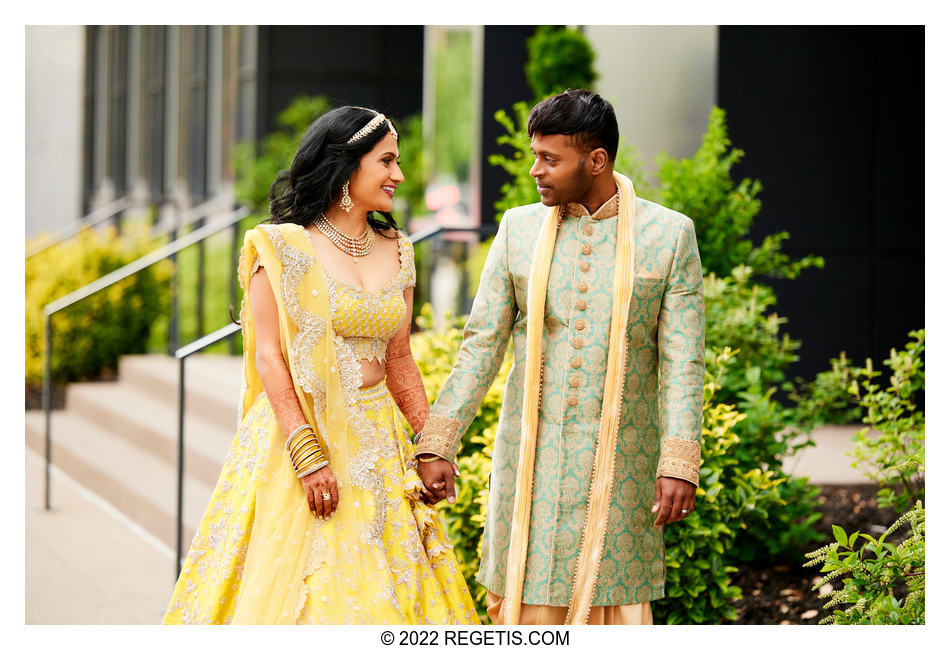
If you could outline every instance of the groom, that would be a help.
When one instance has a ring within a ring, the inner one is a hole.
[[[528,133],[536,160],[529,173],[536,181],[542,202],[507,210],[489,252],[456,363],[416,441],[420,476],[432,498],[454,500],[453,462],[463,435],[499,369],[511,336],[514,341],[514,367],[508,376],[494,448],[489,500],[478,581],[488,588],[488,612],[494,623],[652,623],[649,601],[663,597],[665,570],[662,526],[684,519],[694,507],[700,457],[704,368],[704,318],[702,271],[691,219],[636,196],[629,179],[612,171],[620,135],[612,105],[587,90],[570,90],[540,102],[529,114]]]

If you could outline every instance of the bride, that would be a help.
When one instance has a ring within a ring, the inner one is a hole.
[[[271,219],[246,234],[238,271],[245,297],[240,311],[244,346],[244,387],[238,429],[213,495],[197,531],[165,615],[163,623],[435,623],[479,623],[474,606],[450,544],[418,475],[413,455],[396,410],[419,432],[428,416],[428,401],[408,343],[415,276],[412,244],[390,217],[394,191],[404,178],[399,168],[396,130],[382,114],[362,107],[342,107],[329,112],[309,126],[289,170],[280,173],[271,188]]]

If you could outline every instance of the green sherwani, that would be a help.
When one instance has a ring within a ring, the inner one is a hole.
[[[613,486],[610,495],[589,495],[604,390],[616,244],[617,198],[612,198],[592,216],[581,205],[569,204],[557,234],[545,305],[543,345],[544,363],[523,603],[567,606],[589,498],[610,498],[608,525],[592,605],[624,605],[663,597],[665,570],[662,529],[652,526],[656,476],[664,475],[698,482],[704,371],[704,313],[701,267],[692,220],[659,205],[638,198],[636,206],[636,274],[627,332],[626,380],[615,455]],[[507,210],[489,253],[455,366],[434,404],[428,422],[417,438],[417,453],[435,453],[451,461],[500,365],[510,336],[514,341],[514,364],[507,380],[494,448],[488,509],[478,581],[495,594],[505,594],[505,578],[522,421],[528,276],[545,209],[540,203]]]

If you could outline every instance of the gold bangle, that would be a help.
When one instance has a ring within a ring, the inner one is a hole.
[[[287,439],[286,448],[289,450],[292,443],[295,437],[302,432],[309,429],[312,433],[312,427],[308,424],[303,424],[296,429],[289,435]]]
[[[315,435],[311,431],[311,435],[302,438],[294,443],[289,450],[290,455],[294,456],[302,449],[312,444],[316,444],[319,445],[319,442]]]
[[[290,455],[292,462],[296,463],[298,459],[302,458],[306,456],[310,453],[314,451],[322,451],[320,445],[314,442],[304,446]]]
[[[316,450],[300,458],[291,464],[296,468],[303,468],[311,462],[318,462],[321,460],[325,460],[325,456],[323,455],[322,451]]]
[[[438,456],[434,456],[430,458],[425,458],[417,457],[418,462],[427,463],[433,462],[437,460],[446,460]]]

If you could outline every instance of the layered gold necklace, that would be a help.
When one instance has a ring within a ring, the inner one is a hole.
[[[374,247],[375,241],[375,234],[373,228],[368,225],[362,235],[358,237],[351,237],[342,232],[331,222],[324,215],[315,221],[316,228],[327,237],[338,249],[351,256],[354,263],[358,263],[358,258],[368,255]]]

